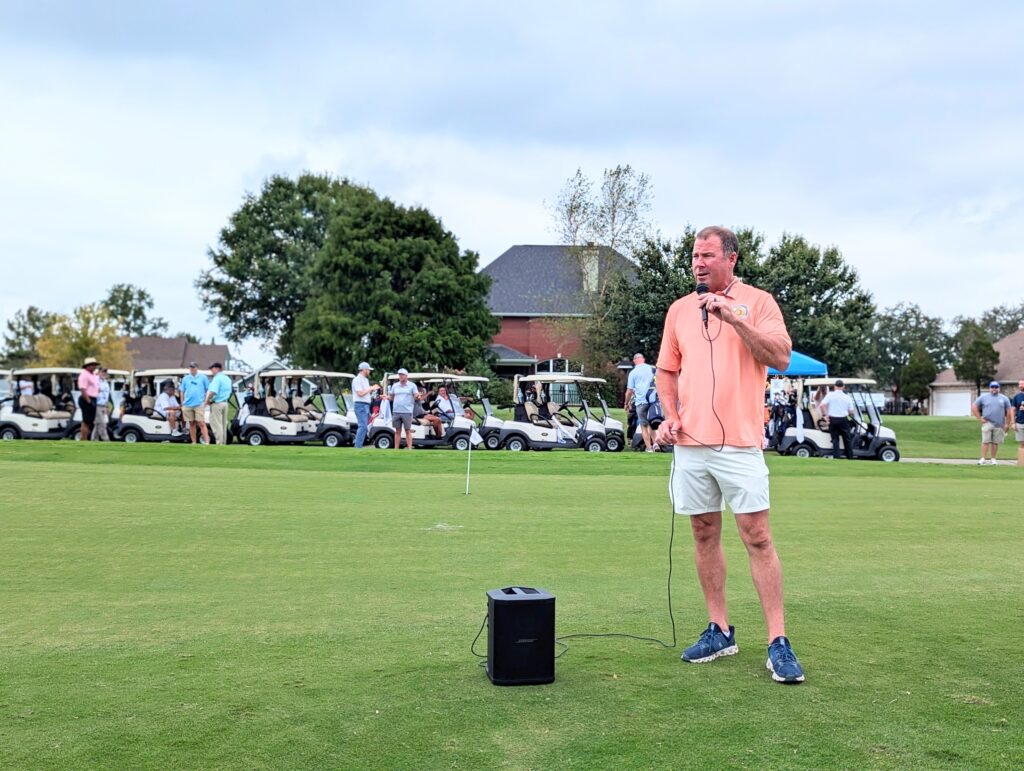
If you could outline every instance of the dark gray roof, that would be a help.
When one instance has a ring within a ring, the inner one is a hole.
[[[581,315],[586,313],[586,305],[583,301],[584,277],[581,265],[588,260],[599,267],[598,283],[603,284],[608,274],[622,271],[635,276],[635,268],[631,262],[618,252],[607,247],[573,247],[562,245],[517,245],[511,247],[481,271],[493,279],[487,303],[494,315],[549,316]]]
[[[493,343],[488,346],[499,363],[515,363],[524,362],[537,363],[536,357],[502,344]]]

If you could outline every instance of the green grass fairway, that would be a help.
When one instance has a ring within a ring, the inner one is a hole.
[[[884,416],[884,423],[896,432],[898,448],[904,457],[961,458],[976,459],[980,457],[981,425],[976,419],[968,417]],[[1002,460],[1016,461],[1018,446],[1012,426],[1006,440],[1000,447],[997,457]]]
[[[516,584],[545,587],[556,595],[559,634],[620,631],[669,638],[665,604],[668,455],[474,452],[472,496],[464,496],[466,455],[452,451],[397,451],[11,442],[0,445],[0,768],[676,769],[681,768],[1024,768],[1021,635],[1024,586],[1023,472],[1019,469],[815,461],[771,456],[775,534],[785,569],[789,632],[808,675],[802,687],[780,687],[765,672],[764,624],[734,527],[727,528],[731,610],[741,650],[738,656],[704,665],[685,665],[675,650],[623,639],[572,640],[551,686],[493,687],[468,649],[486,611],[485,590]],[[706,624],[686,520],[677,529],[674,595],[680,642],[689,644]]]

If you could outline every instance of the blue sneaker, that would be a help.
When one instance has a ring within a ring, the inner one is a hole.
[[[777,682],[787,684],[796,684],[804,681],[804,674],[788,639],[782,635],[772,641],[768,648],[768,658],[765,666],[772,674],[772,678]]]
[[[696,643],[684,650],[681,657],[683,661],[690,663],[705,663],[710,662],[722,656],[728,656],[738,654],[738,648],[735,638],[734,627],[730,625],[728,635],[715,623],[711,622]]]

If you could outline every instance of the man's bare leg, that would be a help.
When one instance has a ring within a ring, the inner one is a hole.
[[[709,621],[716,623],[727,635],[729,628],[725,594],[726,566],[724,551],[721,544],[721,534],[722,522],[721,511],[691,516],[690,521],[695,543],[695,561],[707,608]]]
[[[652,434],[650,425],[641,425],[641,431],[644,442],[647,449],[651,449],[653,446]]]
[[[775,549],[768,520],[769,510],[759,512],[739,514],[735,516],[741,537],[748,553],[752,578],[760,599],[767,627],[769,643],[777,637],[785,635],[782,570],[780,561]]]

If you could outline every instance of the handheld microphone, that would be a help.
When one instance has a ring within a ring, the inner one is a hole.
[[[708,293],[709,289],[708,285],[704,283],[699,283],[696,287],[696,291],[699,296],[701,296]],[[708,312],[706,306],[701,308],[701,315],[703,324],[706,329],[708,326]]]

